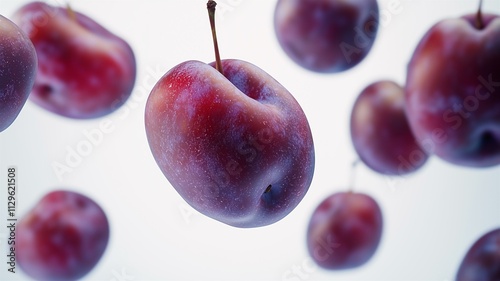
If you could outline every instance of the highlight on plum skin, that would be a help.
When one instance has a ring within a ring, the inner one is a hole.
[[[379,245],[382,236],[383,222],[382,212],[378,204],[371,196],[361,193],[353,192],[349,191],[336,193],[328,197],[320,203],[314,211],[310,220],[307,232],[307,245],[309,253],[313,260],[321,267],[325,269],[334,270],[349,269],[361,266],[369,261],[375,253]]]
[[[106,215],[99,205],[90,198],[76,192],[60,190],[47,193],[20,221],[16,230],[16,254],[19,266],[22,271],[34,279],[41,281],[67,281],[80,279],[92,270],[99,261],[104,253],[108,243],[110,230]]]
[[[379,24],[379,8],[376,0],[353,0],[349,1],[337,0],[279,0],[275,8],[274,21],[274,26],[277,39],[286,54],[296,63],[306,69],[321,73],[335,73],[345,71],[359,64],[369,53],[375,40]]]
[[[456,281],[483,281],[500,280],[500,228],[492,230],[480,237],[470,248],[462,261],[456,276]]]
[[[57,7],[41,2],[32,2],[21,7],[15,12],[12,18],[29,36],[35,47],[38,58],[38,70],[30,100],[36,104],[49,111],[62,116],[77,119],[84,119],[97,118],[111,113],[125,103],[132,92],[136,76],[136,63],[133,51],[126,41],[106,29],[91,18],[68,7]]]
[[[404,89],[393,81],[384,80],[373,83],[364,88],[356,100],[351,113],[350,124],[351,138],[355,149],[363,163],[373,170],[381,174],[399,176],[416,171],[426,163],[428,155],[420,146],[411,129],[405,111],[405,100]]]
[[[28,98],[34,83],[37,67],[37,58],[35,49],[28,36],[14,23],[0,14],[0,112],[0,133],[8,128],[16,119]]]

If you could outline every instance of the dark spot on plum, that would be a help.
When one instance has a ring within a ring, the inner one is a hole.
[[[272,185],[269,185],[264,192],[264,194],[269,193],[271,191]]]
[[[88,204],[84,199],[80,198],[79,197],[76,201],[76,206],[80,209],[85,209],[88,205]]]
[[[480,149],[483,153],[488,154],[499,150],[499,145],[498,141],[492,131],[486,131],[481,134],[480,139]]]
[[[46,84],[43,84],[39,86],[38,85],[37,90],[40,96],[45,97],[46,97],[52,94],[53,93],[53,89],[50,85]]]

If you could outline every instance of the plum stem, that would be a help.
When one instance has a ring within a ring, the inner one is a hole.
[[[351,165],[351,171],[349,183],[348,190],[348,192],[352,193],[354,190],[355,181],[356,177],[356,168],[360,160],[358,159],[356,159]]]
[[[216,68],[223,76],[223,71],[220,57],[217,39],[216,33],[215,22],[215,10],[217,4],[214,0],[209,0],[207,4],[207,9],[208,11],[211,28],[214,46],[215,55],[216,59]]]
[[[76,22],[77,21],[77,17],[75,12],[71,7],[69,3],[69,1],[66,5],[66,10],[68,15],[71,20]]]
[[[481,9],[482,11],[482,6],[483,0],[480,0],[479,3],[479,7],[476,16],[476,27],[479,29],[483,29],[485,27],[484,24]]]

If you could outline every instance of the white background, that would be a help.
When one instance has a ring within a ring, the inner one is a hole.
[[[285,86],[296,98],[307,115],[314,136],[316,155],[316,168],[313,182],[305,198],[291,214],[281,221],[270,226],[254,229],[237,229],[210,219],[192,210],[169,184],[157,166],[150,152],[144,129],[144,108],[147,96],[157,79],[174,65],[187,60],[213,61],[212,41],[204,0],[114,0],[72,0],[71,4],[74,9],[86,14],[129,42],[135,52],[138,66],[138,75],[134,92],[127,104],[114,113],[100,119],[80,121],[63,118],[48,112],[28,101],[14,124],[0,135],[0,183],[6,183],[7,166],[14,165],[18,168],[18,214],[22,216],[47,192],[61,188],[79,191],[95,199],[107,213],[111,226],[110,243],[100,263],[84,280],[123,281],[169,280],[452,280],[463,256],[472,243],[485,232],[500,226],[500,168],[474,169],[453,166],[434,157],[418,172],[408,177],[391,179],[377,174],[362,165],[358,166],[355,190],[372,195],[379,203],[383,211],[385,223],[382,241],[374,257],[362,268],[331,273],[314,266],[307,254],[305,235],[309,217],[319,202],[332,193],[347,190],[351,164],[357,158],[350,140],[349,127],[350,110],[357,95],[368,84],[380,79],[391,79],[404,85],[407,64],[416,45],[425,32],[437,21],[475,12],[479,1],[459,1],[379,0],[380,9],[385,11],[374,46],[367,58],[356,67],[344,73],[328,75],[309,72],[296,65],[283,53],[275,37],[273,26],[274,0],[219,0],[217,27],[222,58],[238,58],[258,65]],[[86,140],[85,131],[97,130],[102,121],[111,122],[113,128],[71,172],[64,174],[60,180],[53,169],[54,163],[66,164],[67,149],[75,149]],[[7,273],[6,256],[6,203],[7,191],[5,185],[0,190],[0,238],[2,245],[0,262],[0,280],[30,280],[24,273]],[[9,17],[26,1],[2,0],[0,14]],[[495,0],[485,0],[484,11],[500,14],[500,5]],[[388,3],[396,1],[400,6],[400,12],[387,14]]]

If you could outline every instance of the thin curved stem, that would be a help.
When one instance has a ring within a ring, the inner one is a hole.
[[[216,69],[222,74],[224,74],[223,71],[220,57],[217,39],[216,33],[215,22],[215,10],[217,4],[214,0],[209,0],[207,4],[207,7],[212,33],[216,62]]]
[[[483,0],[479,0],[479,7],[476,16],[476,27],[479,29],[483,29],[485,27],[482,15],[482,6]]]

